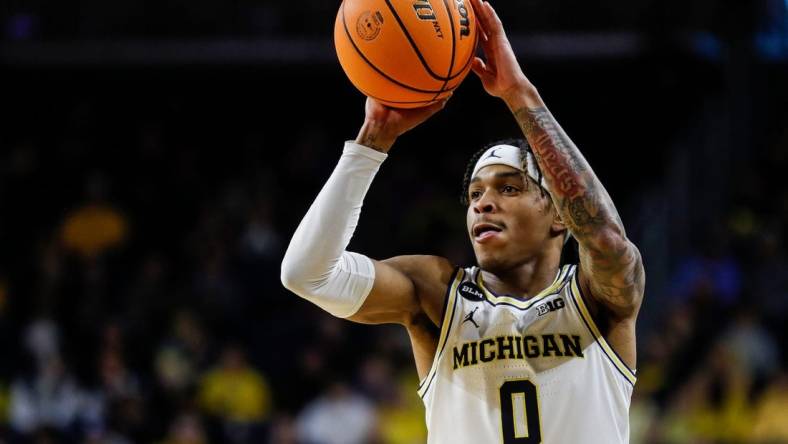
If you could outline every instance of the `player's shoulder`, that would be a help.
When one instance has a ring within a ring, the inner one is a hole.
[[[432,284],[437,285],[442,284],[445,286],[452,278],[455,274],[458,267],[445,257],[430,255],[403,255],[387,259],[383,262],[395,268],[410,278],[416,284]]]
[[[440,256],[422,255],[405,255],[391,258],[384,261],[389,265],[397,269],[409,278],[412,282],[423,313],[427,316],[433,325],[439,326],[448,291],[457,275],[459,268],[446,258]]]

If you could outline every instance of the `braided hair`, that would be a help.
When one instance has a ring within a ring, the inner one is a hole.
[[[486,151],[494,146],[501,145],[511,145],[520,149],[520,158],[522,163],[521,167],[526,182],[529,177],[525,171],[527,171],[527,156],[534,156],[533,152],[527,140],[523,139],[506,139],[489,143],[471,156],[466,168],[462,183],[462,188],[460,197],[460,201],[463,206],[468,206],[470,203],[468,199],[468,192],[474,169],[476,164],[480,158]],[[541,184],[543,175],[537,163],[533,162],[536,168],[537,178],[537,184]],[[543,197],[546,195],[546,191],[540,185],[539,189]]]

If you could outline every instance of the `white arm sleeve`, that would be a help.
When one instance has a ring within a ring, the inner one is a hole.
[[[334,171],[304,217],[293,236],[282,263],[281,278],[283,285],[296,294],[312,302],[337,317],[349,317],[357,312],[370,292],[374,283],[375,273],[373,261],[364,255],[345,251],[356,228],[364,198],[374,177],[387,154],[347,141],[343,153]]]

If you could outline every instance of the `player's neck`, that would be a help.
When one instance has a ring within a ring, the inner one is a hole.
[[[514,296],[523,299],[527,299],[537,295],[554,281],[559,269],[560,255],[558,258],[550,257],[536,257],[508,270],[482,270],[482,277],[485,287],[497,294]]]

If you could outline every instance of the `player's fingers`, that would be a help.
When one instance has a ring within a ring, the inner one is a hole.
[[[471,3],[477,18],[477,23],[480,28],[489,36],[491,27],[494,23],[489,15],[490,10],[485,7],[481,0],[471,0]]]
[[[426,117],[430,116],[436,113],[445,107],[451,97],[453,93],[448,93],[450,94],[446,97],[429,106],[424,108],[422,115]]]
[[[502,23],[496,12],[492,6],[488,1],[484,1],[483,6],[485,10],[486,24],[489,29],[502,30]]]
[[[482,13],[482,5],[480,0],[470,0],[470,3],[473,10],[474,14],[478,19]]]
[[[475,73],[479,75],[486,74],[487,72],[487,67],[485,63],[482,59],[478,57],[474,57],[471,68]]]
[[[498,55],[493,41],[489,41],[487,42],[479,42],[482,49],[482,60],[489,69],[495,69],[496,63],[496,59]]]
[[[486,33],[482,27],[480,25],[478,28],[479,38],[479,40],[482,42],[487,42],[490,40],[489,39]]]
[[[478,30],[480,37],[478,40],[478,44],[486,54],[491,54],[492,47],[491,45],[491,41],[489,37],[485,31],[483,27],[479,26]]]
[[[483,81],[485,81],[493,76],[491,69],[481,58],[475,57],[473,61],[471,66],[471,70]]]

